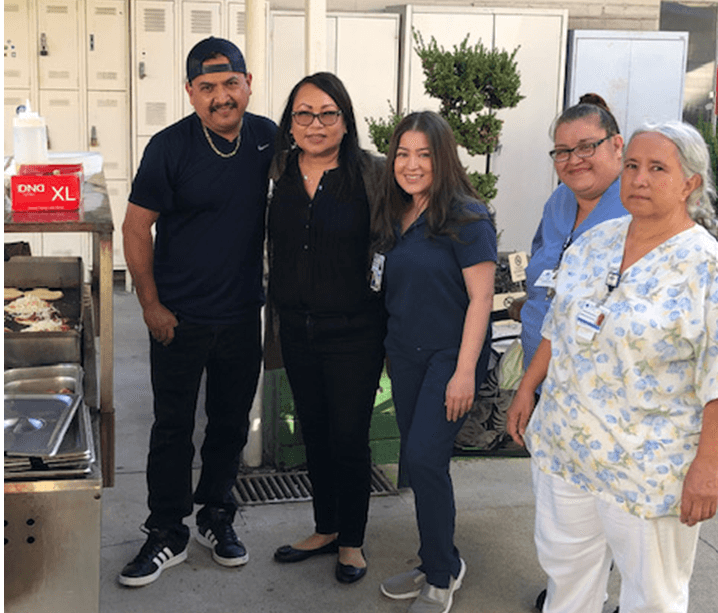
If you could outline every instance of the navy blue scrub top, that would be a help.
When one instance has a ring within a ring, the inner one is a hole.
[[[423,350],[432,351],[459,347],[469,298],[461,270],[482,262],[497,262],[496,233],[485,206],[476,202],[470,202],[465,205],[467,209],[487,217],[457,226],[458,241],[447,236],[426,237],[426,220],[422,214],[403,235],[398,230],[396,245],[386,254],[385,271],[385,301],[389,316],[386,349]],[[487,333],[487,343],[491,337]]]

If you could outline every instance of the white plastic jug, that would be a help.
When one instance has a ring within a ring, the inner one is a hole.
[[[48,160],[46,127],[44,118],[40,117],[37,112],[31,111],[29,100],[25,106],[18,107],[17,113],[13,120],[14,154],[16,167],[22,164],[45,164]]]

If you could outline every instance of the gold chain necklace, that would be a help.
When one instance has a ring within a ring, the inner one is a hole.
[[[212,140],[208,130],[206,126],[202,122],[202,128],[205,136],[212,150],[219,156],[223,158],[229,158],[234,156],[237,152],[240,146],[241,140],[241,132],[242,122],[240,122],[240,132],[237,137],[237,142],[233,151],[229,153],[223,153],[217,148]]]

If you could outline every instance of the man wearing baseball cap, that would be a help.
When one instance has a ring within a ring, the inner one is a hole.
[[[252,80],[241,51],[228,40],[211,37],[196,43],[186,59],[186,89],[195,112],[155,134],[148,144],[133,183],[123,228],[125,255],[150,336],[150,360],[154,414],[147,468],[149,514],[143,526],[148,538],[136,557],[120,571],[119,582],[127,586],[144,586],[156,580],[164,569],[186,560],[190,530],[184,522],[198,504],[196,540],[211,550],[213,560],[226,567],[240,566],[248,561],[248,554],[232,527],[237,505],[231,493],[249,428],[248,416],[257,386],[261,358],[260,309],[264,301],[262,282],[264,222],[269,166],[273,155],[276,126],[271,120],[247,112]],[[192,489],[193,435],[198,394],[203,373],[206,377],[205,411],[208,417],[201,450],[202,465],[197,487]]]

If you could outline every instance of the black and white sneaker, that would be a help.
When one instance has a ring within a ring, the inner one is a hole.
[[[147,529],[142,526],[142,530],[148,534],[148,538],[138,554],[131,562],[124,567],[118,578],[120,584],[132,587],[140,587],[153,582],[158,579],[163,570],[187,560],[187,538],[165,529]]]
[[[235,533],[232,524],[232,515],[225,510],[212,508],[207,510],[206,518],[198,522],[198,533],[196,537],[199,543],[212,550],[212,557],[218,564],[230,567],[239,566],[247,563],[249,558],[246,549]]]

